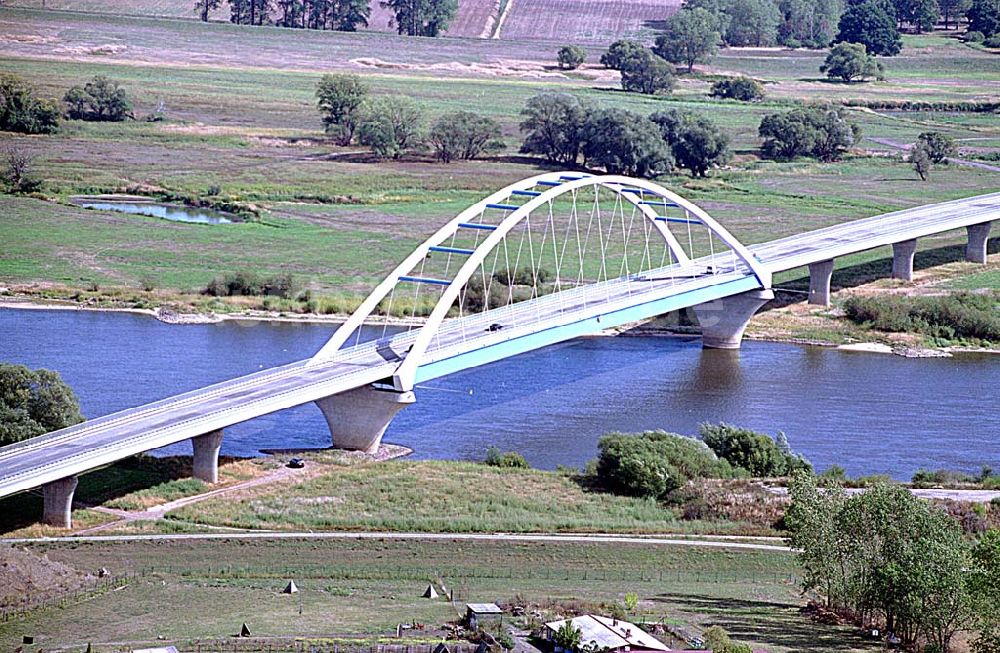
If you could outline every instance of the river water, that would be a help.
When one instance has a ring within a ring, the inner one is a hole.
[[[579,466],[595,456],[597,439],[607,431],[657,429],[694,434],[699,423],[723,421],[772,433],[784,430],[793,448],[805,454],[819,470],[838,463],[852,475],[883,473],[905,480],[919,467],[977,470],[984,463],[1000,469],[1000,355],[970,355],[946,359],[906,359],[897,356],[748,341],[739,352],[703,350],[697,338],[637,337],[597,337],[581,339],[436,380],[417,390],[417,403],[399,413],[384,439],[413,448],[417,458],[481,459],[489,445],[520,452],[536,467]],[[332,325],[238,321],[206,325],[168,325],[144,315],[79,311],[0,309],[0,361],[56,369],[78,393],[84,415],[97,416],[312,355],[334,331]],[[329,436],[320,411],[310,404],[227,428],[222,453],[253,456],[265,448],[317,447],[329,445]],[[190,445],[183,443],[161,450],[170,453],[190,453]]]

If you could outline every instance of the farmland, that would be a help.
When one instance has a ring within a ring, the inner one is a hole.
[[[543,39],[561,42],[576,42],[581,41],[607,43],[617,38],[649,38],[655,34],[655,29],[681,5],[680,0],[509,0],[508,15],[501,28],[500,35],[502,39]]]

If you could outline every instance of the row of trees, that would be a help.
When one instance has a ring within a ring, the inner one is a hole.
[[[828,607],[854,618],[860,625],[882,627],[909,648],[925,643],[924,651],[949,652],[955,633],[965,630],[979,631],[979,638],[973,645],[973,651],[997,651],[1000,639],[1000,532],[992,530],[976,543],[967,542],[958,523],[941,510],[912,495],[905,487],[879,484],[861,494],[848,497],[837,487],[820,488],[812,474],[796,474],[790,487],[791,503],[785,517],[790,545],[800,550],[798,557],[805,571],[803,590],[818,594]]]
[[[55,133],[58,129],[60,117],[64,114],[58,100],[40,97],[35,87],[24,79],[12,74],[0,74],[0,130],[29,134]],[[82,86],[74,86],[64,94],[65,115],[70,120],[119,121],[133,118],[131,101],[118,83],[103,76],[98,76]]]
[[[400,96],[371,97],[370,88],[356,75],[330,74],[323,77],[317,87],[318,108],[322,114],[326,131],[334,136],[339,145],[351,145],[355,140],[368,147],[379,157],[397,159],[408,150],[418,150],[430,146],[439,160],[446,163],[456,160],[476,158],[485,153],[502,149],[501,128],[495,120],[471,112],[463,111],[441,116],[427,131],[422,107],[408,98]]]
[[[367,27],[371,12],[370,0],[226,0],[230,11],[230,22],[243,25],[275,25],[283,27],[328,30],[355,31],[360,27]],[[437,36],[446,30],[457,11],[457,0],[380,0],[381,6],[392,11],[394,25],[399,33],[414,36]],[[208,21],[211,13],[221,7],[223,0],[197,0],[194,9],[202,21]]]

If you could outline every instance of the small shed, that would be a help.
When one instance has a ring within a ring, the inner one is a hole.
[[[491,624],[498,624],[502,623],[503,610],[493,603],[469,603],[467,607],[466,622],[469,628],[475,630]]]
[[[573,627],[581,632],[581,644],[594,646],[599,650],[611,653],[652,653],[665,652],[671,650],[667,646],[634,624],[624,621],[598,615],[584,615],[569,620]],[[556,632],[565,624],[566,620],[545,623],[547,639],[552,640]]]

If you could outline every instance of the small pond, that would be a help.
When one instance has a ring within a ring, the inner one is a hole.
[[[144,215],[179,222],[206,224],[227,224],[240,221],[235,216],[208,209],[135,200],[116,200],[101,198],[74,198],[73,203],[84,208],[122,212],[131,214]]]

